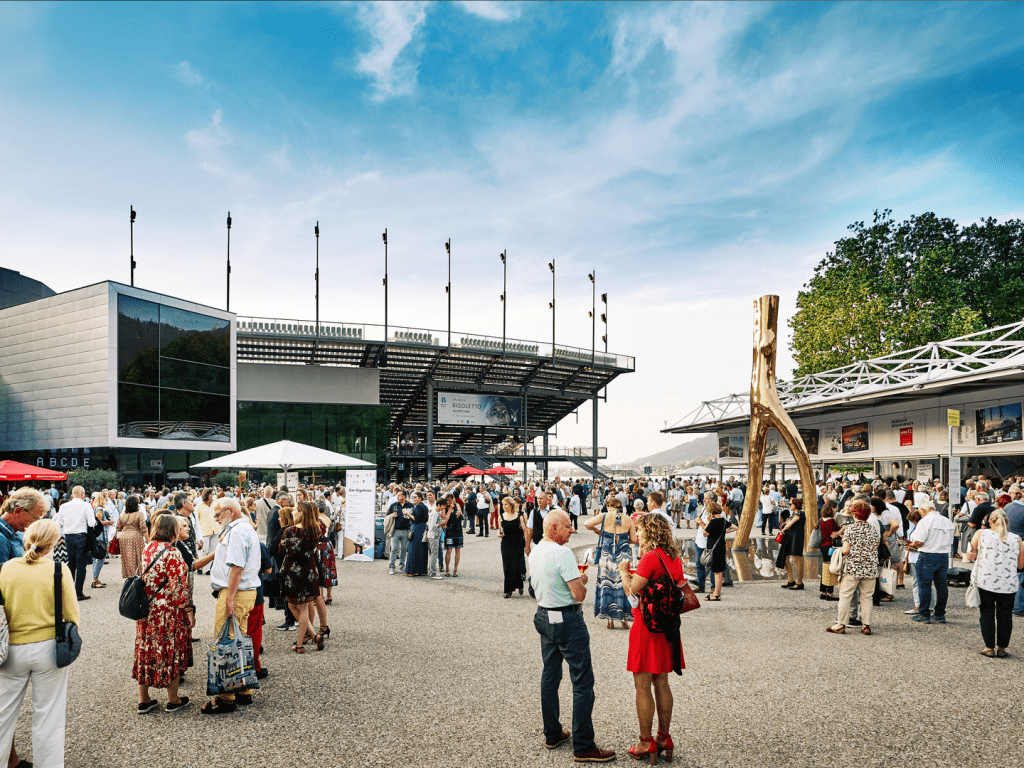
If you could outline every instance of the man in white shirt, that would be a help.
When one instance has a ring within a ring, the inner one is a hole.
[[[594,676],[590,648],[590,639],[582,609],[586,594],[587,574],[580,574],[573,552],[565,546],[574,532],[567,514],[555,508],[544,517],[544,536],[530,554],[531,585],[536,594],[538,605],[534,620],[535,628],[540,636],[543,667],[541,682],[541,705],[546,747],[550,750],[571,739],[575,760],[581,762],[605,762],[614,759],[615,752],[598,748],[594,740],[594,730],[592,721]],[[573,691],[572,733],[563,729],[559,717],[559,686],[562,676],[563,661],[569,665]]]
[[[670,529],[673,523],[672,518],[663,510],[664,497],[661,491],[655,490],[648,495],[648,514],[660,514],[669,524]]]
[[[76,595],[79,601],[91,599],[83,591],[87,567],[92,557],[88,550],[89,529],[99,523],[90,504],[85,501],[85,489],[81,486],[75,486],[72,490],[72,499],[64,504],[55,516],[54,521],[62,527],[68,554],[68,566],[75,578]]]
[[[919,511],[924,515],[911,536],[910,546],[920,554],[916,565],[920,611],[912,620],[926,624],[946,624],[945,612],[948,595],[947,574],[948,564],[954,533],[954,525],[946,516],[935,513],[935,506],[930,500],[919,506]],[[937,594],[933,616],[930,611],[932,582],[934,582]]]

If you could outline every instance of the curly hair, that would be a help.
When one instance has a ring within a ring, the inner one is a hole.
[[[672,530],[668,522],[661,514],[649,513],[639,518],[636,524],[638,531],[642,536],[641,555],[659,548],[672,560],[680,558],[680,553],[673,536]]]

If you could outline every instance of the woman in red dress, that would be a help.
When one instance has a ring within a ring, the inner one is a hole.
[[[672,760],[674,747],[669,731],[673,705],[673,698],[669,683],[669,672],[676,671],[678,675],[685,666],[679,635],[650,633],[643,620],[639,602],[633,609],[633,623],[630,631],[627,669],[633,673],[641,741],[628,752],[637,760],[649,755],[652,764],[656,763],[658,754],[664,751],[667,762]],[[641,559],[634,574],[630,574],[628,560],[619,564],[627,597],[638,597],[647,585],[667,572],[670,578],[680,585],[685,581],[683,565],[670,525],[662,515],[648,514],[638,520],[637,531]],[[657,738],[651,737],[655,710],[659,718]]]
[[[151,542],[145,549],[141,562],[146,595],[150,600],[149,616],[137,622],[133,675],[138,684],[139,697],[138,712],[142,715],[159,709],[159,704],[150,697],[150,687],[167,688],[168,696],[166,711],[173,712],[189,704],[188,697],[178,695],[179,682],[192,660],[191,621],[188,587],[188,567],[174,543],[180,538],[182,519],[169,514],[155,517]]]

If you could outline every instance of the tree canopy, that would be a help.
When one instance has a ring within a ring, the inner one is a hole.
[[[863,359],[884,355],[1017,321],[1024,316],[1024,223],[1017,219],[1001,223],[992,218],[965,227],[929,212],[897,224],[889,209],[875,212],[873,223],[856,222],[848,227],[852,234],[835,242],[835,252],[827,253],[797,297],[797,311],[789,322],[793,335],[791,346],[799,376],[839,367]]]

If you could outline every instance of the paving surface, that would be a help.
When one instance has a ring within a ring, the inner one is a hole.
[[[88,591],[94,598],[82,604],[84,651],[70,671],[66,744],[67,766],[443,766],[564,766],[572,763],[569,745],[550,752],[542,747],[538,689],[541,660],[532,618],[536,604],[527,597],[502,598],[499,539],[467,537],[459,578],[441,581],[387,575],[386,562],[342,564],[334,604],[328,608],[332,635],[324,652],[288,653],[295,634],[273,630],[282,613],[269,611],[263,663],[271,672],[254,704],[233,714],[207,718],[197,711],[205,696],[205,646],[198,645],[203,674],[192,672],[182,690],[194,703],[178,713],[135,714],[137,688],[130,676],[135,624],[117,615],[120,567],[115,558],[103,571],[109,588]],[[836,618],[836,604],[819,601],[814,582],[805,593],[779,590],[777,581],[736,582],[719,604],[707,604],[684,617],[683,639],[687,670],[674,678],[676,764],[683,766],[818,766],[830,764],[869,766],[1024,766],[1021,720],[1024,638],[1017,634],[1008,660],[981,658],[977,612],[963,607],[963,590],[951,590],[948,626],[920,626],[902,613],[911,604],[910,590],[899,591],[897,602],[875,610],[874,635],[827,635],[823,629]],[[627,631],[606,629],[589,608],[588,613],[597,683],[594,719],[599,744],[619,751],[618,764],[633,764],[625,751],[637,737],[632,677],[625,669]],[[205,577],[198,577],[196,590],[202,638],[209,642],[214,612]],[[23,708],[16,738],[17,747],[31,760],[28,707]],[[566,674],[562,689],[563,724],[571,724],[571,689]],[[586,532],[570,542],[575,548],[597,540]]]

